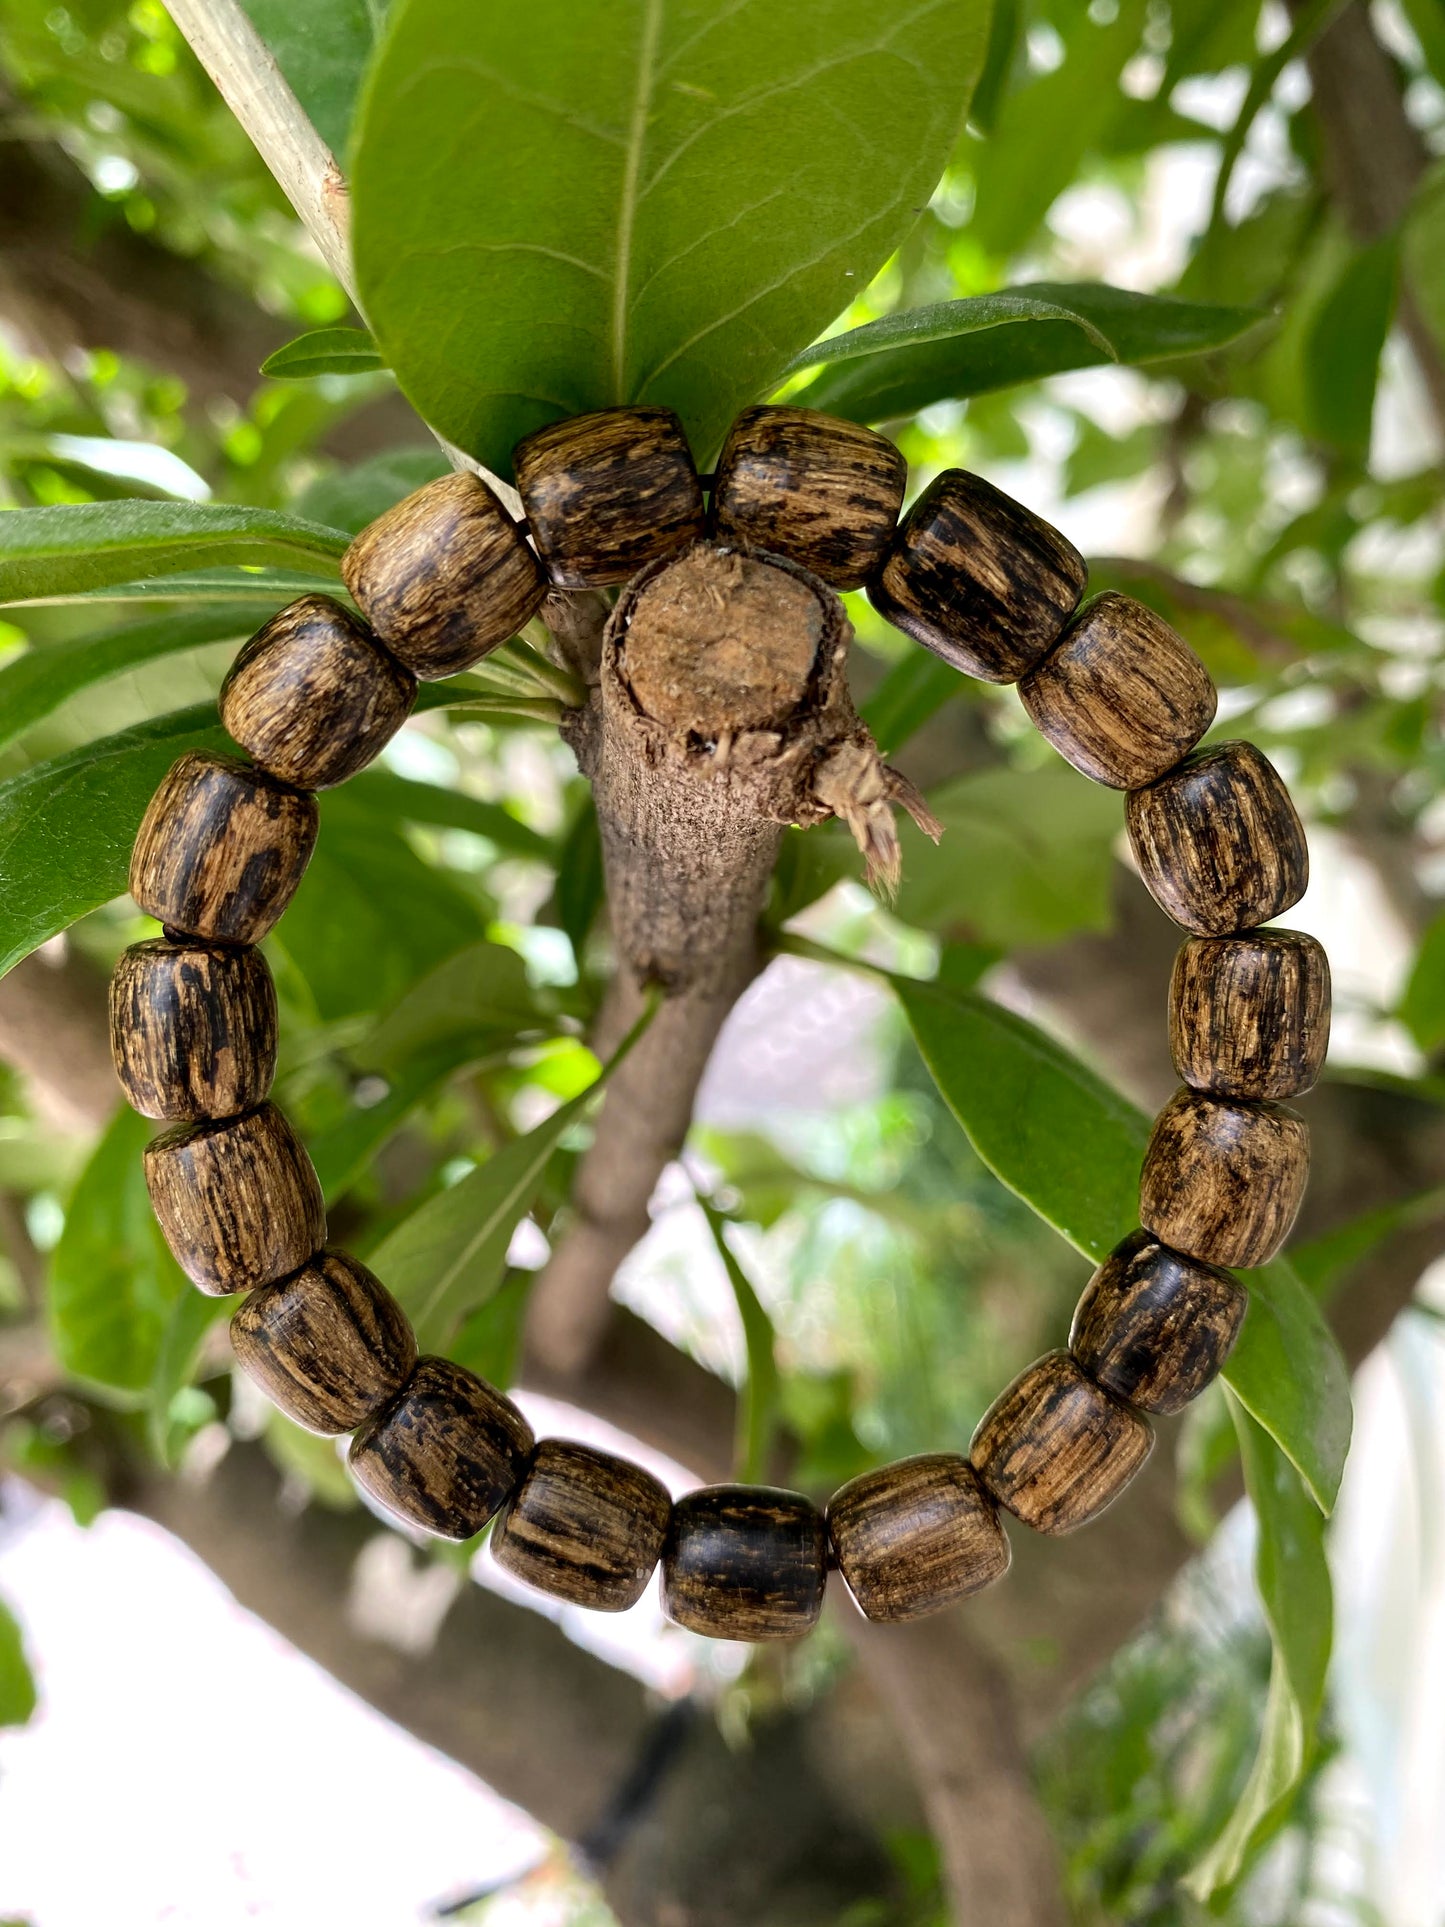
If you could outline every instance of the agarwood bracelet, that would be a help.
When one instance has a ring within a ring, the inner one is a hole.
[[[136,837],[131,894],[165,933],[124,953],[112,981],[112,1048],[125,1095],[139,1112],[170,1124],[144,1154],[153,1207],[178,1263],[205,1293],[248,1293],[230,1324],[237,1362],[298,1425],[351,1439],[349,1466],[372,1499],[410,1526],[461,1541],[495,1519],[490,1551],[507,1572],[563,1600],[611,1612],[634,1604],[661,1559],[664,1608],[675,1622],[713,1637],[759,1640],[800,1635],[817,1621],[831,1564],[870,1619],[903,1620],[952,1604],[1001,1577],[1011,1561],[998,1507],[1045,1534],[1068,1533],[1110,1504],[1149,1456],[1152,1414],[1177,1412],[1217,1375],[1239,1333],[1247,1293],[1222,1267],[1264,1264],[1288,1237],[1307,1180],[1307,1127],[1281,1100],[1309,1090],[1324,1061],[1329,1022],[1328,961],[1312,937],[1262,924],[1295,904],[1308,881],[1305,837],[1279,775],[1250,743],[1196,747],[1216,714],[1206,668],[1168,624],[1136,600],[1105,592],[1080,609],[1086,564],[1065,538],[981,478],[953,469],[935,479],[900,524],[905,462],[881,435],[804,409],[765,405],[737,418],[706,499],[678,419],[663,408],[611,409],[541,428],[514,451],[525,526],[468,472],[430,483],[368,526],[347,551],[342,570],[363,621],[326,596],[306,595],[272,618],[240,651],[220,693],[221,721],[251,760],[188,752],[162,781]],[[1159,1116],[1142,1167],[1140,1221],[1087,1284],[1068,1341],[1020,1374],[982,1418],[968,1452],[919,1455],[854,1478],[820,1511],[806,1495],[768,1487],[712,1485],[673,1501],[653,1475],[607,1452],[534,1433],[508,1397],[445,1357],[419,1357],[407,1316],[365,1265],[326,1244],[323,1197],[307,1152],[269,1096],[276,1058],[276,995],[258,944],[285,910],[315,845],[318,789],[344,781],[373,758],[411,712],[418,680],[465,670],[536,615],[548,589],[619,584],[702,541],[807,570],[833,590],[863,587],[887,619],[968,675],[1018,686],[1028,715],[1064,758],[1096,781],[1125,791],[1127,828],[1145,885],[1187,932],[1169,991],[1171,1051],[1184,1087]]]

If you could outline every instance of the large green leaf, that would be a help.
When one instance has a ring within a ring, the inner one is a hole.
[[[865,423],[900,418],[943,400],[956,400],[1110,360],[1131,366],[1168,361],[1221,348],[1261,321],[1256,310],[1144,295],[1099,284],[1036,283],[995,295],[970,297],[896,315],[820,343],[795,359],[798,367],[824,362],[823,372],[803,393],[809,405]]]
[[[186,748],[225,750],[230,742],[216,722],[213,705],[199,705],[128,729],[0,782],[0,976],[23,957],[83,915],[125,892],[132,843],[150,797],[175,758]]]
[[[0,1727],[25,1725],[35,1710],[37,1698],[34,1680],[26,1658],[20,1627],[7,1606],[0,1601]]]
[[[323,141],[339,159],[345,157],[356,99],[386,12],[384,0],[287,0],[242,0],[243,7]]]
[[[520,954],[503,945],[483,940],[451,955],[407,991],[357,1050],[360,1061],[391,1073],[420,1055],[443,1049],[471,1047],[478,1055],[511,1043],[524,1033],[536,1038],[549,1034],[552,1027],[537,1008]]]
[[[153,1217],[143,1174],[142,1153],[156,1126],[122,1108],[107,1129],[77,1181],[68,1204],[64,1229],[51,1257],[47,1301],[57,1355],[67,1372],[122,1392],[143,1392],[151,1383],[174,1303],[191,1289],[164,1244]]]
[[[1138,1174],[1150,1127],[1145,1115],[1037,1027],[969,990],[894,977],[895,988],[922,1055],[944,1098],[988,1167],[1085,1255],[1098,1262],[1138,1221]],[[1240,1400],[1294,1463],[1322,1512],[1333,1506],[1350,1437],[1349,1382],[1343,1360],[1315,1302],[1287,1263],[1280,1261],[1245,1276],[1250,1288],[1250,1308],[1225,1374]]]
[[[1324,1523],[1290,1463],[1270,1436],[1233,1400],[1230,1407],[1238,1431],[1246,1485],[1258,1522],[1256,1582],[1272,1638],[1271,1676],[1258,1752],[1248,1782],[1220,1837],[1187,1877],[1185,1885],[1201,1901],[1222,1902],[1236,1887],[1255,1853],[1280,1827],[1310,1760],[1323,1699],[1332,1638],[1331,1586],[1323,1539]]]
[[[1314,316],[1303,350],[1303,378],[1307,426],[1321,440],[1363,461],[1368,452],[1380,361],[1394,315],[1399,278],[1399,236],[1392,234],[1352,254]]]
[[[216,604],[194,613],[167,616],[94,635],[32,647],[0,671],[0,747],[9,742],[53,712],[79,690],[163,656],[249,635],[262,619],[253,606]]]
[[[734,1477],[745,1483],[765,1482],[781,1411],[781,1381],[775,1354],[775,1333],[771,1318],[732,1248],[726,1233],[726,1219],[706,1199],[698,1198],[733,1292],[743,1332],[748,1372],[738,1400]]]
[[[908,9],[880,8],[874,0],[801,0],[782,21],[771,0],[592,0],[541,0],[523,9],[481,0],[461,28],[454,0],[403,0],[393,15],[363,101],[353,176],[356,262],[363,303],[384,355],[425,420],[504,474],[516,439],[542,422],[629,400],[666,405],[681,413],[699,459],[709,459],[736,408],[776,382],[787,360],[864,288],[924,207],[951,151],[984,50],[986,0],[917,0]]]
[[[123,500],[18,509],[0,513],[0,603],[8,604],[65,595],[224,564],[303,570],[336,579],[349,536],[272,509],[140,500]]]
[[[437,827],[462,829],[486,838],[508,853],[544,861],[555,861],[554,845],[498,804],[488,802],[462,791],[402,777],[390,771],[372,768],[355,779],[349,787],[352,798],[364,800],[368,808],[389,819]]]

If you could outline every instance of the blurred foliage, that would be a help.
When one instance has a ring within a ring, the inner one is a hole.
[[[1249,731],[1280,761],[1313,822],[1420,856],[1427,897],[1443,880],[1441,431],[1402,328],[1403,299],[1445,357],[1445,30],[1434,0],[1389,12],[1389,47],[1431,165],[1399,227],[1365,246],[1334,200],[1297,62],[1327,10],[1304,8],[1293,41],[1281,10],[1248,0],[999,0],[968,125],[952,148],[939,138],[969,61],[929,74],[940,105],[927,126],[888,129],[913,169],[948,166],[916,224],[886,220],[806,116],[778,140],[847,172],[877,257],[838,241],[834,318],[812,281],[730,376],[743,399],[758,384],[879,417],[909,458],[915,492],[944,465],[976,466],[1086,543],[1096,586],[1121,586],[1157,608],[1193,641],[1221,685],[1221,731]],[[0,21],[0,118],[71,172],[83,212],[57,246],[85,250],[108,231],[146,236],[185,270],[219,277],[239,310],[295,337],[240,401],[107,351],[48,353],[0,305],[0,501],[12,565],[53,596],[0,617],[0,864],[18,953],[64,930],[70,947],[101,969],[150,928],[116,892],[144,797],[181,743],[203,742],[204,719],[235,641],[311,581],[333,574],[345,537],[446,466],[156,0],[10,0]],[[294,907],[267,946],[283,1007],[278,1096],[311,1144],[337,1236],[423,1278],[441,1238],[452,1285],[436,1340],[483,1373],[505,1378],[532,1272],[565,1204],[597,1067],[582,1040],[610,967],[595,813],[548,716],[566,699],[525,640],[434,696],[374,773],[323,801],[320,849]],[[1071,1144],[1078,1168],[1042,1197],[1042,1159],[1011,1171],[921,1029],[919,1047],[875,977],[848,978],[847,1049],[870,1064],[845,1103],[826,1084],[840,1034],[808,1019],[838,977],[795,961],[797,1035],[780,1081],[744,1118],[694,1132],[688,1168],[712,1222],[687,1198],[688,1238],[660,1238],[632,1262],[619,1291],[710,1368],[753,1383],[742,1456],[757,1463],[784,1425],[798,1450],[795,1477],[821,1494],[868,1464],[959,1444],[1000,1384],[1056,1341],[1088,1267],[1023,1198],[1079,1237],[1100,1143]],[[1118,802],[1061,766],[1028,731],[1013,692],[965,685],[885,629],[858,598],[855,677],[888,753],[923,759],[949,835],[908,838],[904,889],[891,911],[863,897],[847,839],[827,830],[787,838],[769,932],[907,977],[938,979],[912,1001],[1008,989],[1010,953],[1105,928]],[[26,1244],[0,1275],[0,1321],[29,1317],[26,1267],[44,1267],[47,1317],[76,1396],[7,1427],[4,1454],[90,1517],[100,1500],[84,1432],[93,1406],[168,1464],[217,1421],[251,1422],[211,1328],[218,1309],[181,1290],[137,1211],[134,1119],[81,1142],[31,1114],[27,1092],[0,1074],[0,1186]],[[1270,1666],[1264,1620],[1241,1604],[1243,1560],[1212,1546],[1155,1624],[1079,1699],[1038,1755],[1079,1920],[1189,1927],[1205,1917],[1183,1885],[1247,1790]],[[1219,1916],[1285,1927],[1322,1893],[1331,1824],[1329,1708],[1296,1787],[1243,1850],[1243,1879]],[[469,334],[450,342],[411,288],[379,317],[379,341],[412,393],[446,392],[464,431],[491,371],[478,342],[525,362],[536,294],[471,302]],[[310,12],[250,0],[249,10],[339,151],[378,9],[327,0],[327,36]],[[150,534],[181,529],[207,545],[182,559],[171,539],[81,580],[33,513],[142,499]],[[1397,1011],[1374,1010],[1346,984],[1342,1007],[1382,1026],[1419,1068],[1445,1043],[1445,955],[1438,921],[1427,930]],[[417,212],[366,141],[407,118],[398,90],[363,133],[362,211],[379,277],[398,222]],[[333,1450],[269,1421],[262,1435],[295,1492],[343,1503]],[[645,321],[636,381],[683,316],[702,326],[730,291],[703,276]],[[1007,1062],[991,1060],[982,1089],[1025,1127],[1060,1123],[1053,1107]],[[931,1843],[899,1840],[918,1927],[938,1911]],[[273,551],[226,545],[275,538],[282,514],[329,532]],[[0,1618],[0,1705],[26,1703]],[[747,181],[716,167],[705,182],[710,220]],[[481,199],[472,176],[443,183],[463,228]],[[555,214],[567,170],[532,181]],[[420,45],[435,9],[405,7]]]

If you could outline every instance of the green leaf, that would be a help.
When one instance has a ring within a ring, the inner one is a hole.
[[[558,919],[571,944],[579,971],[582,966],[586,941],[602,905],[605,889],[600,830],[590,786],[583,794],[579,808],[568,827],[558,859],[555,898]]]
[[[503,474],[518,437],[547,421],[618,402],[660,403],[680,412],[700,461],[710,458],[737,407],[774,385],[788,359],[860,293],[916,220],[948,160],[984,50],[985,0],[926,0],[900,13],[864,0],[806,0],[788,12],[785,33],[769,0],[595,0],[541,0],[523,11],[487,0],[460,34],[454,0],[405,0],[395,8],[363,101],[353,176],[356,263],[363,302],[384,355],[425,420]]]
[[[335,1122],[309,1139],[308,1147],[328,1208],[344,1195],[369,1166],[377,1152],[419,1105],[431,1096],[454,1071],[477,1060],[477,1053],[469,1043],[461,1043],[420,1054],[389,1077],[385,1094],[365,1105],[356,1102]]]
[[[149,799],[175,758],[185,749],[225,750],[230,741],[216,723],[214,705],[206,704],[158,718],[36,766],[0,783],[0,974],[89,911],[125,892],[131,848]]]
[[[253,607],[217,605],[202,612],[164,617],[95,635],[33,646],[0,670],[0,747],[9,742],[49,715],[77,691],[158,658],[249,635],[260,621]]]
[[[0,514],[0,604],[12,604],[80,592],[221,564],[300,569],[336,579],[349,536],[273,509],[155,501],[123,500],[10,510]]]
[[[748,1372],[739,1397],[734,1477],[744,1483],[765,1482],[769,1467],[771,1450],[779,1422],[781,1387],[775,1352],[775,1335],[772,1321],[732,1249],[726,1235],[726,1220],[705,1198],[698,1198],[733,1292],[743,1330]]]
[[[1249,1304],[1243,1329],[1223,1373],[1239,1402],[1285,1448],[1323,1514],[1332,1512],[1350,1442],[1352,1414],[1348,1369],[1319,1305],[1288,1260],[1280,1258],[1262,1269],[1239,1273],[1249,1290]]]
[[[952,667],[925,649],[912,649],[894,665],[870,697],[861,705],[860,714],[884,755],[895,754],[947,701],[965,692],[968,685]]]
[[[36,1709],[37,1695],[33,1676],[27,1660],[20,1626],[4,1602],[0,1600],[0,1727],[26,1725]]]
[[[507,1386],[515,1384],[522,1346],[525,1313],[535,1273],[515,1269],[494,1293],[464,1320],[447,1353],[453,1360],[493,1385]]]
[[[469,1049],[477,1056],[510,1045],[521,1035],[546,1036],[552,1028],[537,1006],[519,953],[503,945],[485,941],[469,945],[446,959],[409,989],[358,1049],[359,1061],[391,1072],[419,1055],[443,1049]]]
[[[1306,426],[1321,440],[1363,461],[1368,452],[1380,360],[1394,315],[1399,281],[1399,239],[1393,234],[1353,254],[1318,309],[1303,348],[1303,371]]]
[[[185,569],[152,578],[113,582],[94,588],[27,596],[23,600],[29,606],[94,605],[98,607],[117,603],[234,602],[243,600],[276,608],[308,592],[343,596],[333,570],[323,575],[280,569],[246,568]]]
[[[1051,943],[1078,931],[1108,928],[1114,864],[1113,848],[1121,824],[1118,798],[1090,783],[1055,758],[1040,769],[997,768],[965,776],[930,794],[929,804],[945,827],[938,846],[910,824],[902,825],[903,877],[895,908],[904,922],[1001,946]]]
[[[1257,1756],[1241,1798],[1219,1838],[1186,1878],[1184,1885],[1201,1902],[1222,1904],[1237,1886],[1255,1854],[1279,1829],[1310,1763],[1324,1694],[1332,1636],[1331,1586],[1323,1539],[1323,1521],[1285,1455],[1236,1402],[1230,1406],[1238,1430],[1246,1485],[1259,1525],[1255,1578],[1273,1642],[1270,1684]]]
[[[349,784],[350,795],[389,820],[464,830],[485,837],[507,853],[550,863],[554,860],[554,846],[503,807],[444,786],[404,778],[387,770],[369,769]]]
[[[297,380],[332,374],[347,375],[369,373],[384,369],[386,364],[368,330],[344,326],[334,326],[311,331],[294,339],[270,355],[261,365],[260,373],[271,378]]]
[[[890,317],[816,345],[797,361],[826,360],[825,372],[801,394],[808,405],[864,423],[903,418],[940,401],[961,399],[1111,360],[1126,365],[1146,365],[1213,351],[1235,340],[1263,318],[1256,310],[1144,295],[1099,284],[1036,283],[1009,290],[1007,294],[971,297]]]
[[[356,100],[385,14],[385,0],[308,0],[300,6],[293,0],[242,0],[244,9],[318,133],[337,158],[345,158]]]
[[[47,1302],[57,1355],[68,1373],[122,1392],[142,1392],[150,1385],[172,1307],[190,1288],[165,1246],[153,1218],[143,1173],[142,1153],[156,1126],[125,1109],[117,1114],[79,1176],[68,1204],[63,1232],[51,1256]]]
[[[651,1016],[651,1008],[590,1085],[524,1136],[514,1140],[453,1186],[427,1199],[393,1230],[368,1260],[410,1315],[423,1351],[445,1349],[459,1322],[492,1297],[502,1283],[510,1239],[536,1197],[550,1159],[571,1126],[582,1119],[601,1087],[632,1047]]]
[[[303,516],[355,534],[407,495],[450,472],[450,463],[437,445],[431,442],[423,445],[397,447],[314,480],[297,499],[293,509]]]
[[[193,1417],[188,1423],[177,1407],[192,1384],[203,1341],[213,1325],[232,1314],[235,1303],[188,1288],[174,1300],[163,1326],[147,1390],[147,1430],[153,1453],[164,1467],[175,1468],[185,1444],[197,1428]]]
[[[1422,1051],[1431,1054],[1445,1041],[1445,913],[1441,913],[1429,925],[1422,940],[1397,1013]]]

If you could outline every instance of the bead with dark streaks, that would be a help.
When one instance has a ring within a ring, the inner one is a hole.
[[[1147,1419],[1093,1382],[1067,1351],[1058,1350],[1039,1359],[1007,1387],[983,1417],[973,1437],[969,1455],[985,1487],[997,1501],[1034,1529],[1047,1534],[1065,1534],[1086,1523],[1111,1504],[1143,1465],[1153,1445],[1153,1433]]]
[[[422,1357],[399,1395],[355,1434],[348,1461],[356,1480],[378,1503],[401,1520],[439,1537],[463,1541],[482,1529],[522,1481],[535,1443],[530,1426],[511,1400],[463,1367],[441,1357]]]
[[[945,1608],[987,1587],[1008,1571],[1011,1551],[992,1502],[968,1460],[952,1452],[915,1456],[865,1473],[845,1484],[830,1500],[826,1517],[837,1564],[859,1608],[872,1621],[906,1621]]]
[[[399,1393],[416,1361],[416,1340],[405,1313],[375,1276],[351,1255],[330,1249],[319,1253],[295,1274],[254,1291],[234,1313],[230,1328],[234,1356],[243,1370],[287,1416],[306,1429],[326,1436],[350,1432]]]
[[[1069,1346],[1080,1366],[1103,1388],[1152,1415],[1180,1411],[1211,1383],[1227,1360],[1245,1316],[1248,1294],[1229,1274],[1171,1250],[1149,1232],[1138,1229],[1121,1242],[1096,1271],[1076,1307]]]
[[[271,1087],[277,1052],[277,1007],[271,975],[261,952],[251,947],[177,943],[160,938],[132,946],[118,959],[110,984],[110,1030],[113,1059],[127,1102],[144,1116],[172,1122],[231,1117],[264,1101]]]
[[[668,1617],[690,1630],[715,1638],[756,1641],[796,1637],[813,1629],[821,1611],[826,1575],[826,1535],[822,1517],[805,1495],[764,1486],[722,1485],[699,1489],[676,1501],[663,1558],[663,1604]]]
[[[666,1488],[645,1469],[612,1454],[561,1438],[540,1441],[523,1481],[494,1526],[489,1545],[496,1562],[511,1575],[552,1596],[589,1609],[610,1612],[624,1611],[640,1599],[661,1555],[672,1505]]]
[[[1228,938],[1189,938],[1177,953],[1171,981],[1169,1016],[1171,1050],[1178,1075],[1193,1089],[1234,1100],[1283,1100],[1311,1090],[1323,1067],[1329,1041],[1331,988],[1328,960],[1322,947],[1310,936],[1279,928],[1267,928]]]
[[[1286,1242],[1302,1203],[1309,1172],[1309,1129],[1298,1113],[1278,1103],[1233,1103],[1184,1089],[1160,1112],[1145,1155],[1140,1189],[1142,1225],[1173,1249],[1209,1264],[1252,1268],[1267,1263]]]

